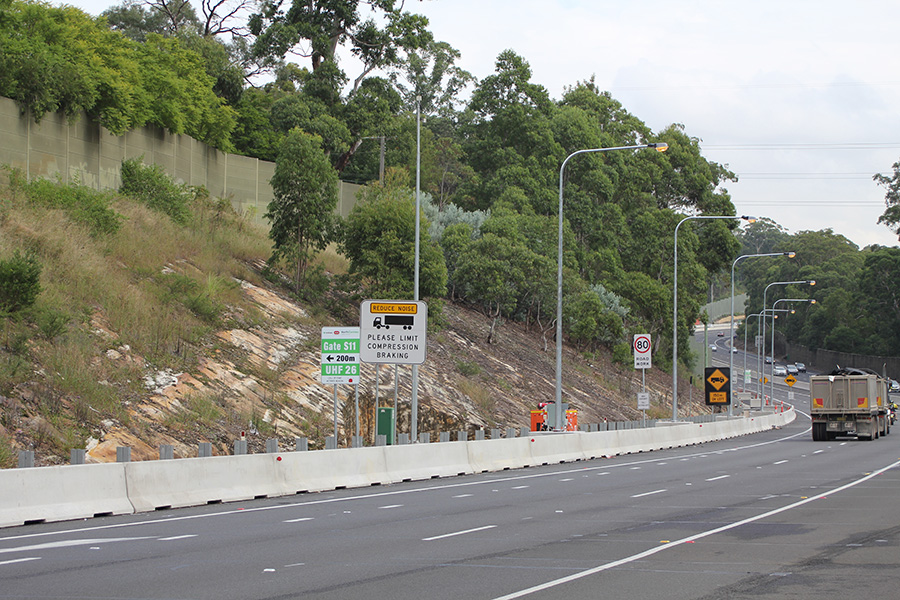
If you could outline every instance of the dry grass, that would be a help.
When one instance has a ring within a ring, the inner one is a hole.
[[[90,427],[104,417],[128,424],[127,399],[141,393],[141,365],[128,363],[111,364],[104,351],[126,345],[157,369],[187,370],[197,358],[195,347],[232,311],[261,320],[258,309],[243,298],[238,280],[263,283],[252,267],[268,260],[273,247],[264,230],[232,212],[226,202],[201,199],[194,202],[191,222],[179,226],[168,217],[127,198],[110,199],[109,207],[124,218],[117,232],[96,234],[88,225],[74,221],[66,210],[37,205],[29,201],[29,187],[21,182],[10,188],[10,174],[0,177],[0,259],[18,250],[34,250],[42,267],[41,292],[34,307],[24,316],[0,319],[0,396],[10,393],[16,384],[40,385],[49,392],[34,408],[44,419],[34,433],[43,445],[63,453],[69,445],[80,444]],[[202,423],[221,418],[213,399],[196,397],[186,412]],[[9,463],[9,457],[0,448],[0,463]],[[42,364],[42,372],[34,374],[31,364]]]

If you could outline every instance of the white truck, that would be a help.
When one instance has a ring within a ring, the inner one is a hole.
[[[888,380],[867,369],[839,368],[827,375],[810,376],[810,403],[812,422],[812,434],[814,442],[831,440],[841,435],[855,435],[858,439],[873,440],[890,432],[890,424],[888,390]]]

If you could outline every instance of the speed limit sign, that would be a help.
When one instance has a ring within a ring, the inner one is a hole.
[[[647,369],[651,368],[651,339],[650,334],[635,334],[633,343],[634,359],[634,369]]]

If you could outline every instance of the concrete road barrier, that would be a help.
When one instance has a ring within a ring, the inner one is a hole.
[[[281,480],[275,473],[273,454],[226,456],[195,458],[170,461],[147,461],[127,463],[125,467],[128,495],[136,511],[150,511],[162,508],[172,508],[242,500],[281,495],[285,492]]]
[[[0,470],[0,527],[19,525],[34,522],[67,520],[106,515],[133,514],[135,510],[127,495],[124,463],[76,465]]]
[[[702,423],[677,422],[650,428],[534,435],[514,438],[330,450],[104,464],[0,470],[0,527],[43,521],[54,521],[216,503],[310,492],[493,471],[642,452],[702,443],[782,427],[798,417],[793,408],[779,411]]]
[[[283,453],[275,457],[276,470],[281,480],[281,488],[285,494],[290,494],[332,490],[345,487],[363,487],[373,485],[393,483],[400,480],[397,475],[388,469],[385,454],[385,446],[327,450],[312,452]]]

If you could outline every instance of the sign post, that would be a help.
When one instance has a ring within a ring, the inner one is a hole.
[[[635,334],[633,342],[634,358],[634,368],[642,370],[642,387],[641,391],[638,395],[638,409],[642,411],[642,426],[645,426],[646,420],[646,410],[649,409],[649,395],[646,391],[645,380],[646,369],[652,368],[651,349],[651,338],[650,334]]]

